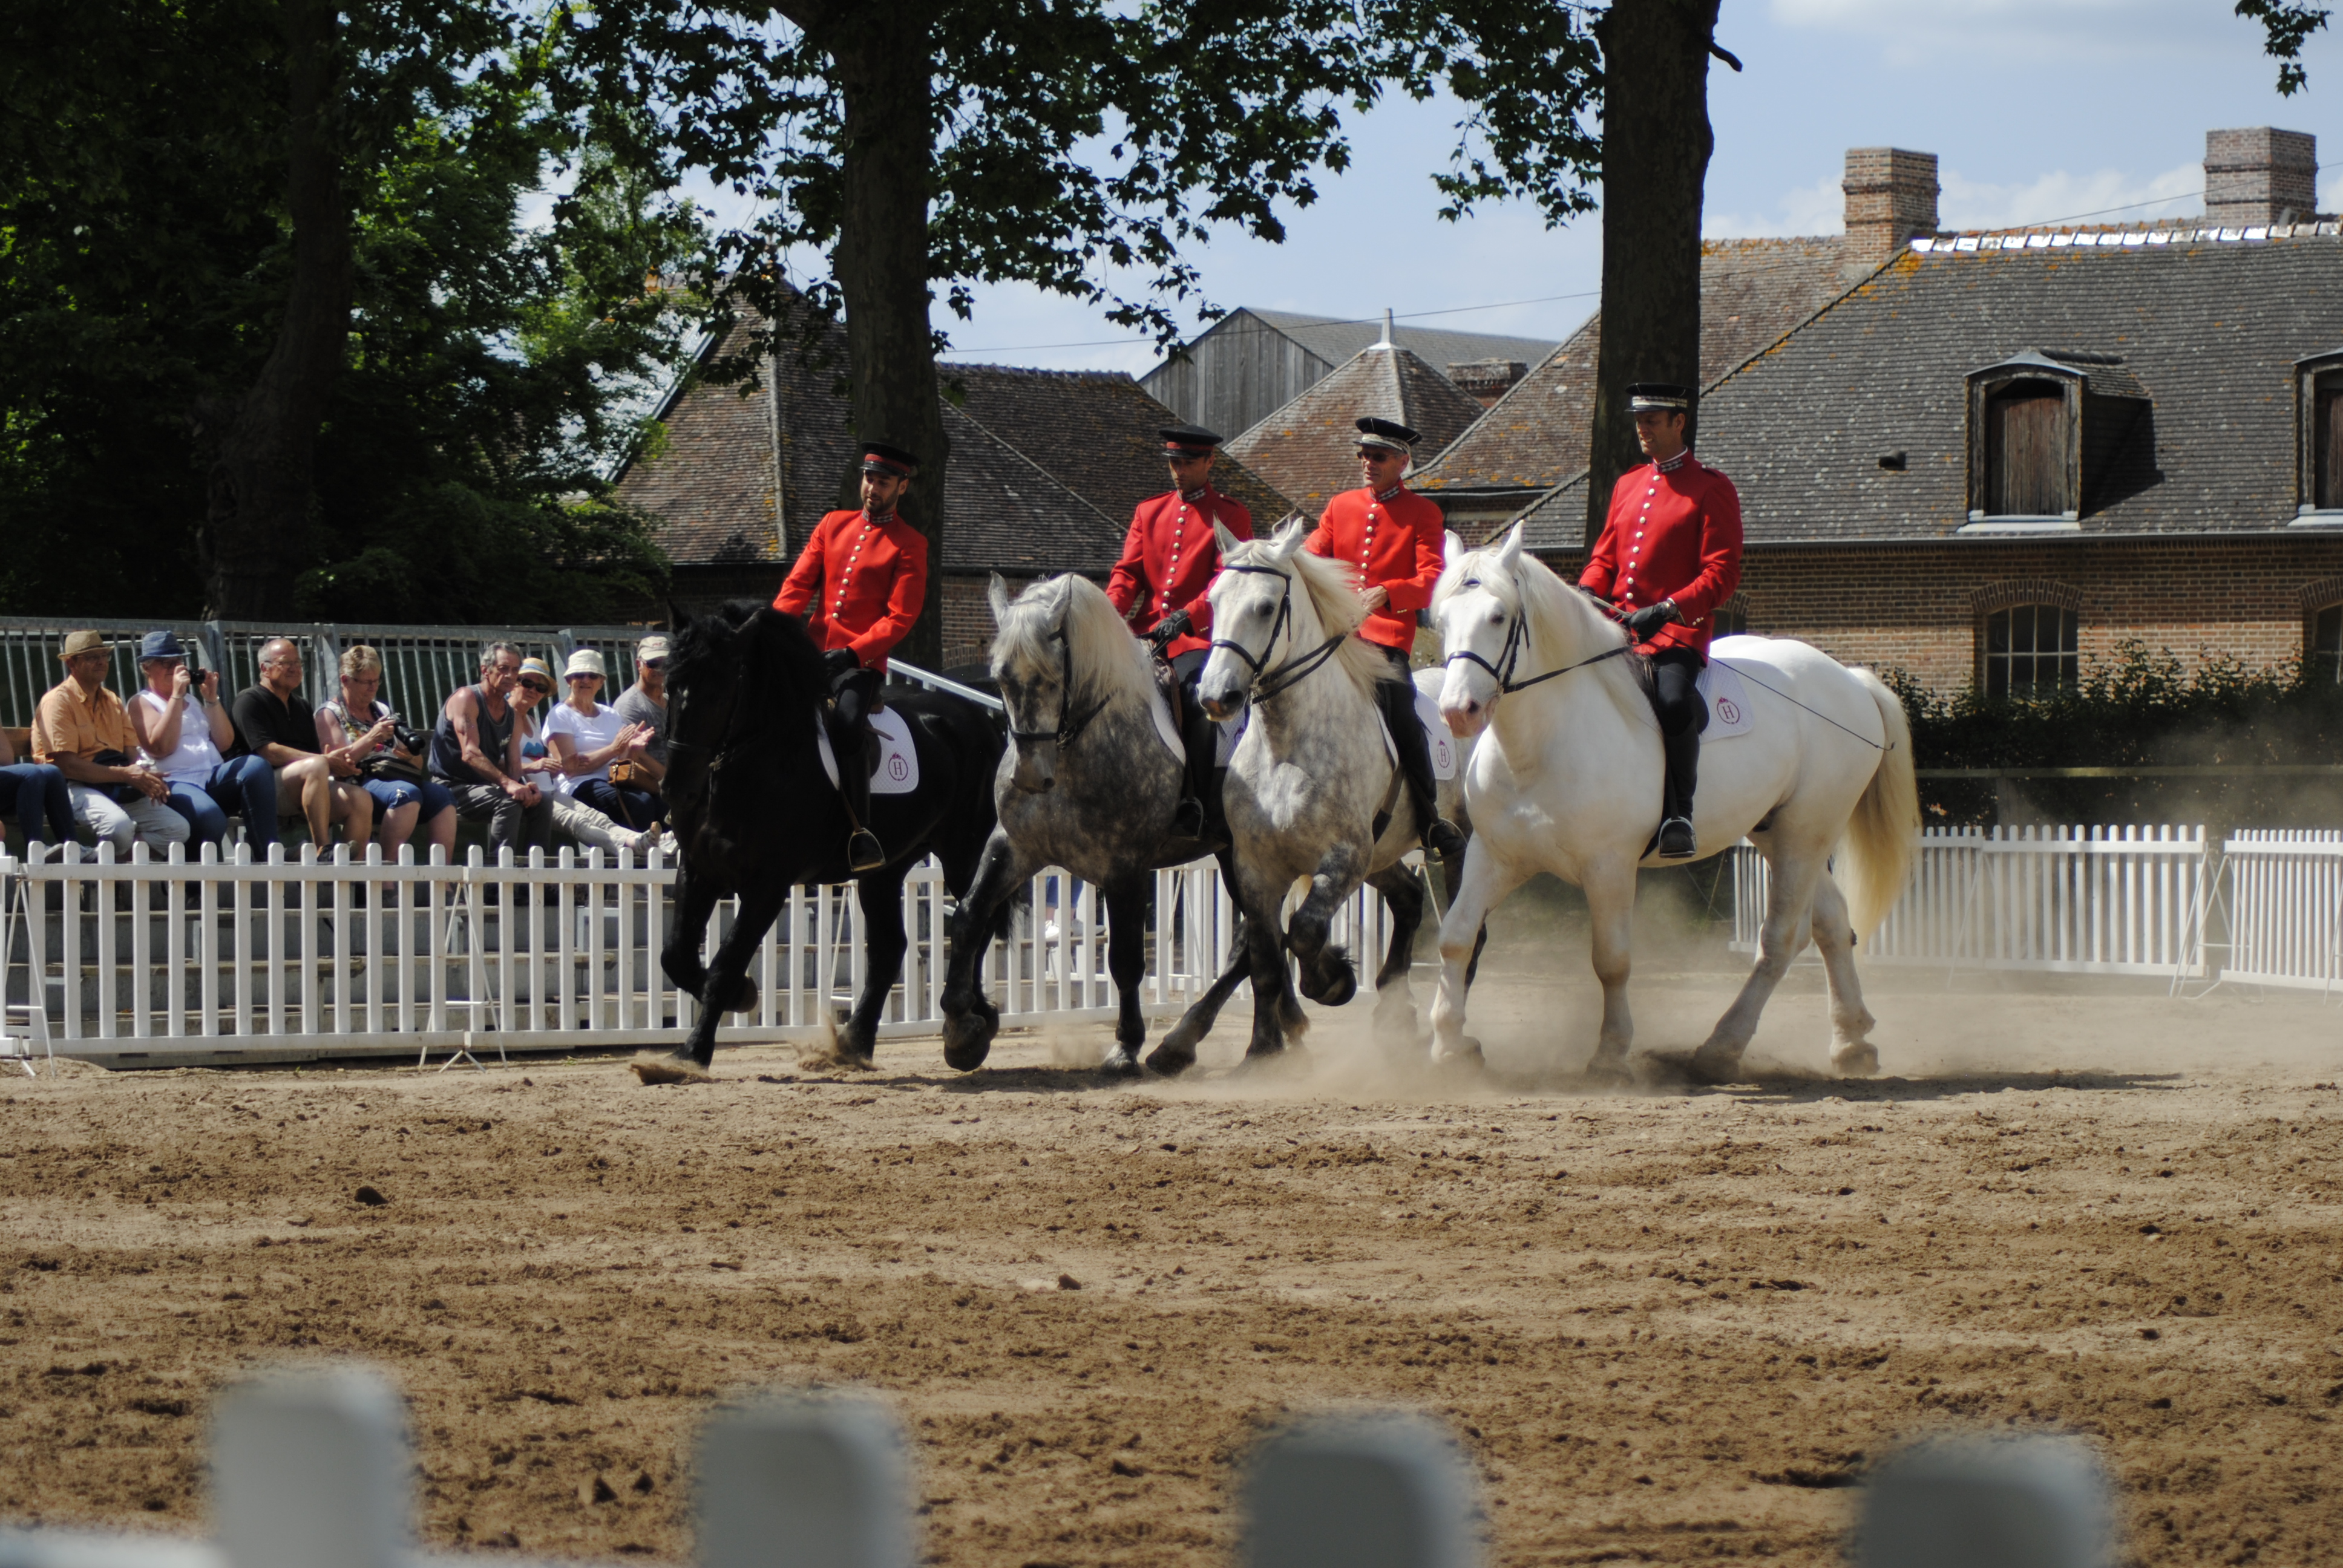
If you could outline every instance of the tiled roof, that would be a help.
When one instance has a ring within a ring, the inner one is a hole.
[[[1112,565],[1137,502],[1169,488],[1158,431],[1176,419],[1127,375],[958,365],[945,368],[944,427],[950,448],[947,472],[945,570],[1017,574],[1074,569],[1101,575]],[[660,517],[659,543],[678,567],[784,565],[825,512],[836,508],[857,453],[836,381],[846,373],[843,333],[827,335],[828,362],[809,366],[785,347],[765,386],[744,398],[736,388],[688,385],[666,409],[667,443],[659,457],[632,465],[618,481],[619,498]],[[1290,503],[1240,465],[1224,457],[1215,469],[1214,483],[1262,517],[1282,516]],[[773,502],[776,440],[786,501],[777,520]]]
[[[1419,432],[1418,458],[1438,453],[1483,415],[1481,406],[1414,353],[1404,347],[1377,346],[1356,354],[1261,423],[1227,444],[1229,453],[1264,477],[1313,519],[1334,493],[1358,487],[1360,481],[1354,446],[1357,418],[1375,417],[1397,420]]]
[[[2177,236],[2161,245],[1908,251],[1775,347],[1708,389],[1703,400],[1699,457],[1735,478],[1752,542],[1927,539],[1946,537],[1967,523],[1966,376],[2033,349],[2092,375],[2121,376],[2153,401],[2097,485],[2087,476],[2079,528],[2084,535],[2266,531],[2289,525],[2297,512],[2295,360],[2343,343],[2343,237],[2302,233],[2276,243],[2238,243]],[[1529,542],[1548,549],[1576,545],[1584,515],[1583,472],[1532,509]],[[1880,457],[1906,453],[1902,470],[1881,467]]]
[[[1422,327],[1394,321],[1391,332],[1392,341],[1413,351],[1441,371],[1450,363],[1491,358],[1536,362],[1555,346],[1550,340]],[[1332,367],[1382,340],[1383,324],[1379,319],[1343,319],[1247,307],[1246,313],[1293,338]]]
[[[1544,488],[1562,482],[1586,466],[1600,328],[1599,313],[1529,373],[1413,483],[1429,495],[1454,489]],[[1702,266],[1702,382],[1709,383],[1777,341],[1861,276],[1849,277],[1841,237],[1705,240]]]

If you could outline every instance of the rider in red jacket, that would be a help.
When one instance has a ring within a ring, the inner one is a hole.
[[[1621,477],[1614,487],[1604,528],[1581,576],[1579,586],[1611,603],[1651,664],[1653,703],[1662,729],[1666,776],[1657,850],[1662,859],[1691,858],[1698,852],[1692,818],[1702,730],[1709,716],[1695,687],[1713,634],[1713,612],[1735,593],[1740,576],[1743,532],[1737,492],[1726,476],[1694,460],[1684,438],[1693,392],[1680,385],[1636,384],[1627,388],[1640,447],[1650,461]]]
[[[849,865],[857,873],[886,864],[886,853],[870,827],[870,714],[879,707],[888,653],[909,634],[924,604],[928,573],[928,539],[895,509],[918,467],[913,454],[883,441],[863,445],[860,509],[830,512],[815,528],[773,602],[775,610],[805,618],[810,634],[823,649],[832,706],[845,731],[838,754],[840,789],[850,817]]]

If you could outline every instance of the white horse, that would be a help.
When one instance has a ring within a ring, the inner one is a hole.
[[[1357,975],[1344,950],[1328,940],[1333,914],[1364,880],[1383,894],[1393,915],[1392,944],[1377,974],[1377,1028],[1413,1036],[1415,1015],[1407,980],[1424,894],[1398,860],[1419,841],[1420,826],[1383,737],[1373,685],[1390,668],[1380,650],[1353,635],[1367,612],[1345,567],[1302,550],[1307,528],[1297,518],[1267,540],[1242,541],[1220,528],[1223,567],[1210,591],[1215,637],[1199,683],[1199,699],[1214,719],[1227,719],[1250,701],[1252,715],[1232,759],[1222,792],[1252,963],[1256,1017],[1248,1058],[1282,1050],[1284,1020],[1276,1002],[1287,948],[1298,960],[1302,995],[1338,1007],[1356,993]],[[1306,878],[1309,890],[1282,928],[1279,918],[1288,890]]]
[[[1523,552],[1519,525],[1496,547],[1464,552],[1453,538],[1433,608],[1448,661],[1441,709],[1459,734],[1486,732],[1471,755],[1464,789],[1474,827],[1462,883],[1441,929],[1442,974],[1433,1010],[1434,1060],[1471,1053],[1463,1035],[1465,963],[1488,912],[1523,879],[1543,869],[1584,888],[1590,909],[1594,968],[1605,995],[1603,1024],[1590,1074],[1622,1077],[1633,1031],[1625,991],[1635,874],[1657,827],[1664,769],[1659,728],[1627,657],[1625,632],[1586,595]],[[1899,895],[1914,853],[1918,811],[1908,728],[1899,699],[1876,678],[1794,640],[1743,637],[1721,640],[1715,652],[1756,667],[1747,684],[1756,722],[1747,733],[1704,746],[1694,829],[1710,854],[1749,836],[1772,868],[1770,893],[1755,965],[1739,995],[1691,1060],[1691,1072],[1710,1082],[1733,1081],[1765,1004],[1810,932],[1825,960],[1831,998],[1834,1070],[1865,1075],[1879,1068],[1852,955],[1858,934],[1873,930]],[[1835,847],[1846,896],[1831,874]]]

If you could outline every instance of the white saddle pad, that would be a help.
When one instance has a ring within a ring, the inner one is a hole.
[[[1425,734],[1435,779],[1443,782],[1453,779],[1456,775],[1457,749],[1453,735],[1442,716],[1435,699],[1418,688],[1414,693],[1416,717]],[[1379,726],[1388,758],[1396,766],[1398,759],[1395,744],[1379,707],[1377,711]]]
[[[1744,682],[1729,659],[1712,658],[1699,677],[1695,686],[1709,707],[1709,722],[1702,736],[1704,743],[1736,737],[1748,731],[1754,724],[1754,714]]]
[[[878,768],[870,779],[870,790],[873,796],[910,794],[917,789],[920,777],[919,761],[907,717],[892,709],[882,709],[871,717],[871,729],[880,752]],[[816,727],[820,758],[834,788],[840,783],[840,769],[826,729],[817,719]]]
[[[1172,754],[1184,766],[1185,749],[1177,729],[1174,725],[1168,702],[1161,689],[1150,684],[1150,714],[1158,735]]]

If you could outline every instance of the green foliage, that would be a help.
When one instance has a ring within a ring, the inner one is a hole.
[[[965,319],[975,284],[1015,280],[1104,307],[1107,318],[1172,344],[1182,301],[1215,317],[1189,250],[1224,226],[1272,241],[1282,236],[1282,209],[1312,203],[1317,175],[1349,166],[1343,112],[1364,112],[1387,90],[1423,99],[1444,88],[1464,106],[1447,171],[1433,177],[1446,217],[1503,195],[1527,195],[1556,223],[1588,209],[1600,143],[1591,126],[1599,87],[1599,51],[1573,8],[1542,0],[952,0],[898,5],[907,48],[925,27],[937,116],[927,257],[942,298]],[[851,6],[831,0],[679,10],[653,0],[612,0],[568,11],[565,46],[592,68],[567,83],[570,106],[651,103],[654,117],[629,123],[684,162],[764,201],[757,224],[725,236],[708,264],[769,318],[782,314],[780,255],[832,252],[850,196],[842,177],[845,115],[827,38],[850,23]],[[834,276],[789,278],[813,307],[798,312],[810,343],[840,309]],[[756,348],[712,369],[720,379],[753,375]]]
[[[697,215],[661,197],[664,174],[622,158],[555,106],[545,84],[563,65],[501,0],[426,7],[392,2],[346,14],[338,136],[345,192],[356,216],[356,297],[345,367],[324,409],[301,608],[363,620],[577,618],[610,613],[665,576],[643,518],[612,507],[605,477],[646,433],[649,395],[687,360],[702,307],[689,291],[661,286],[701,249]],[[277,339],[295,241],[285,214],[283,43],[276,6],[251,0],[193,6],[159,0],[99,0],[80,9],[10,7],[0,25],[0,611],[186,615],[203,602],[198,548],[212,445]],[[548,217],[528,225],[522,210],[552,182],[568,186]]]
[[[2304,4],[2299,0],[2236,0],[2235,15],[2260,22],[2265,29],[2265,53],[2281,62],[2276,86],[2280,95],[2290,96],[2307,85],[2307,73],[2300,62],[2301,50],[2311,35],[2325,28],[2331,14],[2328,9]]]
[[[2232,656],[2204,654],[2192,675],[2168,648],[2152,653],[2137,639],[2127,639],[2109,660],[2087,660],[2078,688],[2039,698],[1993,699],[1969,688],[1949,696],[1932,695],[1904,670],[1886,670],[1882,678],[1903,699],[1913,730],[1916,765],[1922,768],[1990,768],[2325,762],[2343,762],[2343,687],[2307,680],[2298,661],[2256,669]]]

